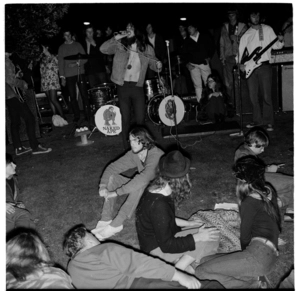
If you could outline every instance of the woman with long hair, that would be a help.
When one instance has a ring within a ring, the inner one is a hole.
[[[195,261],[199,262],[202,257],[216,253],[219,243],[219,232],[214,228],[204,228],[200,226],[203,224],[196,221],[188,221],[175,216],[175,206],[190,196],[191,184],[189,177],[190,160],[182,155],[179,151],[172,151],[160,159],[159,166],[159,173],[157,177],[149,186],[145,191],[139,204],[136,213],[136,225],[140,247],[141,250],[152,255],[174,264],[177,268],[193,274],[194,270],[191,265]],[[191,228],[186,230],[180,228]]]
[[[36,232],[27,230],[29,231],[24,231],[11,238],[6,244],[6,285],[7,289],[58,289],[62,288],[67,289],[74,289],[70,277],[61,269],[53,267],[53,263],[50,258],[48,251]]]
[[[127,150],[129,147],[127,140],[130,126],[132,107],[134,112],[135,122],[138,125],[143,125],[145,121],[145,103],[144,82],[148,66],[152,71],[161,71],[162,65],[155,56],[154,49],[149,45],[145,44],[145,37],[137,27],[136,25],[129,21],[125,30],[115,34],[114,36],[102,44],[100,51],[107,55],[114,55],[111,79],[117,86],[117,91],[122,119],[122,137],[124,149]]]
[[[62,125],[67,125],[68,123],[64,114],[61,106],[58,101],[57,91],[61,89],[59,81],[58,66],[58,60],[56,55],[53,50],[53,48],[49,45],[42,45],[42,57],[40,62],[41,84],[41,91],[45,93],[49,101],[50,106],[54,116],[55,115],[59,114],[62,119]]]
[[[270,273],[278,258],[278,238],[281,231],[281,221],[280,214],[277,202],[277,195],[274,189],[266,183],[264,178],[265,168],[265,164],[259,159],[253,156],[246,156],[238,159],[234,167],[234,173],[237,179],[236,193],[239,206],[239,210],[241,219],[240,234],[241,251],[235,252],[228,254],[220,254],[204,258],[196,271],[197,277],[212,280],[217,280],[226,288],[259,288],[267,280],[264,276]]]
[[[206,113],[210,121],[212,121],[215,123],[223,122],[225,119],[226,111],[226,107],[225,105],[227,100],[227,96],[226,91],[220,80],[219,76],[216,74],[210,74],[207,79],[207,85],[204,91],[204,102],[206,101],[207,103],[205,107],[206,109]]]

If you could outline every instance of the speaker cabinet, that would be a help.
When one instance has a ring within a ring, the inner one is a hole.
[[[282,111],[293,111],[293,64],[288,64],[290,65],[281,65],[281,70],[282,88]]]

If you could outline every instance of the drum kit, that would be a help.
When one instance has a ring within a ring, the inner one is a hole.
[[[146,103],[147,114],[151,122],[155,125],[176,126],[183,120],[185,113],[185,105],[181,98],[173,95],[172,82],[171,78],[171,85],[169,85],[165,78],[158,74],[158,78],[146,80],[144,86],[145,94],[147,98]],[[89,97],[91,102],[91,108],[95,115],[95,127],[90,134],[89,138],[96,129],[97,129],[105,135],[117,135],[122,131],[121,116],[120,110],[118,106],[118,100],[116,86],[114,83],[102,83],[88,90]],[[78,72],[79,77],[80,65],[80,60],[88,59],[89,55],[76,54],[64,58],[68,60],[75,60],[79,61]]]

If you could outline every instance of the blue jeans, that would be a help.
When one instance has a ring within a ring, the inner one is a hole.
[[[237,288],[258,288],[258,277],[270,273],[278,258],[276,252],[261,241],[252,241],[245,250],[227,254],[219,254],[206,257],[201,260],[201,263],[196,270],[196,276],[201,279],[216,280],[222,284],[226,289]]]
[[[292,207],[293,205],[294,182],[294,177],[292,176],[285,175],[280,173],[276,173],[266,172],[265,175],[265,180],[271,184],[275,189],[277,193],[278,198],[279,197],[283,204],[283,206],[288,206]]]
[[[113,227],[117,227],[123,224],[124,221],[132,216],[147,185],[135,191],[128,193],[128,197],[119,210],[119,212],[110,225]],[[112,219],[113,214],[118,197],[113,197],[105,201],[102,210],[101,220],[108,221]],[[122,186],[122,185],[127,184],[130,179],[125,177],[121,175],[113,175],[109,177],[109,182],[107,186],[108,191],[114,191]]]
[[[249,91],[249,95],[253,106],[253,122],[258,125],[269,124],[274,125],[274,119],[272,97],[272,68],[270,64],[264,64],[254,70],[250,77],[247,80],[248,87]],[[259,90],[263,97],[263,115],[261,108],[259,100]]]

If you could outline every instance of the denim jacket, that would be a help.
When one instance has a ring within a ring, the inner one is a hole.
[[[129,58],[130,52],[126,50],[122,44],[113,37],[105,42],[101,45],[100,50],[102,53],[110,55],[115,54],[113,61],[113,65],[111,77],[111,81],[117,84],[122,86],[124,83],[124,79],[125,73]],[[156,63],[159,60],[155,56],[154,49],[150,45],[146,45],[146,50],[143,52],[138,51],[139,56],[141,64],[141,69],[139,79],[136,86],[141,87],[144,85],[145,77],[147,71],[148,65],[152,70],[157,72]],[[148,55],[151,59],[147,58]]]

